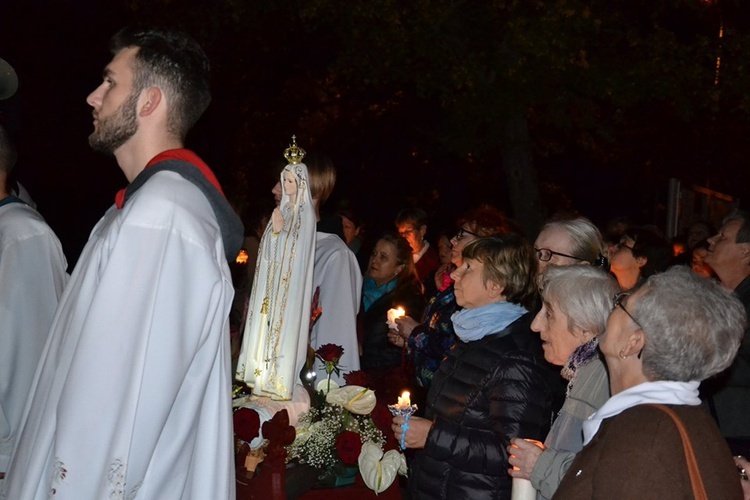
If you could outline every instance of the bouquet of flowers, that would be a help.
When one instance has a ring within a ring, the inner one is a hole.
[[[318,408],[312,408],[300,416],[296,429],[296,439],[287,449],[289,459],[295,458],[316,468],[328,469],[340,464],[346,466],[356,466],[363,444],[370,442],[382,449],[385,438],[373,421],[370,414],[377,403],[374,392],[369,389],[358,386],[345,386],[329,391],[322,406]]]

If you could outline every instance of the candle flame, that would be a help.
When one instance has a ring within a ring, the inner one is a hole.
[[[236,263],[241,264],[246,264],[248,260],[249,257],[247,252],[245,249],[241,249],[239,253],[236,258]]]
[[[402,407],[406,407],[411,406],[410,397],[410,392],[408,391],[404,391],[400,397],[398,397],[398,399],[397,406]]]

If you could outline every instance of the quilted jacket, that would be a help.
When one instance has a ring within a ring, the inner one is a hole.
[[[416,455],[411,465],[409,484],[412,499],[511,499],[511,479],[507,472],[508,466],[506,448],[511,438],[516,436],[543,441],[549,430],[554,413],[560,406],[564,397],[558,374],[544,359],[539,336],[529,329],[533,314],[526,314],[502,331],[468,343],[457,341],[436,373],[428,395],[426,417],[434,420],[423,450]]]

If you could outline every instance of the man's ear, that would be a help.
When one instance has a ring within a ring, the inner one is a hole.
[[[745,264],[750,265],[750,243],[742,243],[738,244],[742,246],[741,259]]]
[[[162,99],[162,95],[161,90],[157,87],[150,87],[142,93],[140,101],[143,101],[139,109],[139,116],[148,116],[158,107]]]

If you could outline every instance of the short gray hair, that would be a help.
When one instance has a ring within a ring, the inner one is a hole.
[[[637,292],[638,296],[630,311],[641,327],[645,335],[645,344],[642,354],[643,370],[648,380],[687,381],[703,380],[726,369],[735,358],[747,323],[746,312],[741,302],[728,291],[715,282],[698,276],[685,266],[675,266],[665,272],[651,276]]]
[[[570,266],[550,266],[546,268],[541,278],[542,297],[545,302],[552,303],[564,314],[568,317],[568,328],[571,332],[576,327],[597,336],[604,332],[608,317],[613,307],[612,297],[619,292],[619,288],[616,280],[602,269],[584,265],[574,265]]]
[[[563,220],[558,220],[547,223],[542,229],[542,231],[548,228],[558,228],[564,231],[570,237],[573,247],[570,254],[591,264],[596,264],[603,254],[604,246],[602,237],[600,231],[592,222],[585,218],[580,217],[575,219]]]
[[[732,221],[736,221],[740,222],[740,226],[736,235],[735,243],[745,243],[750,242],[750,213],[742,210],[735,210],[726,217],[724,219],[722,223],[724,225]]]

